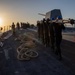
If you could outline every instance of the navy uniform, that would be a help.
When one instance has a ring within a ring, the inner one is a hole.
[[[18,21],[17,25],[17,29],[20,30],[20,25]]]
[[[56,54],[58,54],[60,59],[62,59],[61,52],[60,43],[61,45],[62,37],[62,30],[65,29],[64,24],[60,23],[55,23],[54,26],[55,40],[55,44],[56,50]],[[59,17],[59,19],[60,19],[60,18]]]
[[[40,24],[40,28],[41,32],[40,30],[41,35],[42,43],[45,44],[44,35],[44,24],[42,20]]]
[[[48,46],[47,45],[47,28],[46,21],[47,20],[43,19],[43,27],[44,39],[44,45]]]
[[[44,25],[45,35],[45,43],[46,47],[49,46],[50,41],[49,38],[49,19],[47,19]]]
[[[37,21],[38,33],[38,37],[40,40],[40,30],[41,32],[40,27],[40,23],[41,22]]]
[[[49,23],[49,31],[50,41],[50,45],[53,51],[54,51],[55,45],[55,40],[54,31],[54,27],[55,23],[53,22],[54,23]],[[54,18],[51,18],[51,20],[54,20]]]
[[[15,31],[15,25],[13,21],[12,26],[12,33],[15,37],[16,32]]]

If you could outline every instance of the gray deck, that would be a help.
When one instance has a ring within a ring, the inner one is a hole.
[[[16,49],[20,44],[19,42],[15,41],[13,36],[10,36],[12,37],[8,37],[10,38],[4,41],[4,43],[5,43],[3,48],[0,48],[0,75],[71,75],[75,74],[74,72],[73,74],[74,70],[73,73],[72,71],[73,68],[73,71],[75,67],[71,68],[71,66],[69,65],[73,64],[73,66],[75,66],[74,61],[72,62],[74,63],[70,63],[71,58],[70,60],[68,60],[67,54],[65,57],[65,49],[63,53],[62,51],[63,56],[63,60],[61,61],[58,60],[56,56],[51,50],[49,47],[47,48],[42,45],[38,43],[36,43],[37,45],[37,47],[33,49],[36,49],[39,54],[40,55],[36,58],[32,59],[28,61],[19,61],[17,58],[17,54]],[[22,33],[25,31],[21,31]],[[65,41],[62,42],[64,43]],[[64,46],[63,44],[61,45]],[[69,63],[67,62],[69,61]]]

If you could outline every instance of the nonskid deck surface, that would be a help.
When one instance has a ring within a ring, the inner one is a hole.
[[[62,61],[60,61],[55,57],[57,56],[53,54],[55,53],[52,53],[50,48],[49,47],[47,48],[42,45],[38,43],[35,44],[37,45],[36,48],[33,48],[38,52],[39,56],[38,57],[28,61],[21,61],[17,59],[17,50],[16,52],[17,47],[21,44],[19,42],[15,41],[13,36],[11,36],[6,40],[4,42],[4,47],[2,48],[0,48],[0,75],[71,75],[73,74],[71,70],[71,67],[67,67],[66,64],[68,63],[67,59],[68,61],[68,56],[64,54],[65,51],[66,54],[65,50],[64,49],[63,55],[64,56]],[[28,32],[28,30],[21,30],[19,34],[21,33],[22,34]],[[63,43],[65,42],[64,40]],[[66,59],[64,58],[67,57]],[[63,44],[62,46],[64,46]],[[73,67],[72,69],[74,69]]]

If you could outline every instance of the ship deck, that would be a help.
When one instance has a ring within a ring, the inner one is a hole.
[[[62,55],[63,58],[60,62],[57,57],[52,51],[50,47],[47,47],[47,48],[38,42],[36,42],[36,46],[37,45],[34,49],[38,52],[39,56],[36,58],[32,59],[28,61],[21,61],[17,59],[17,52],[16,50],[19,45],[20,47],[20,45],[19,41],[15,41],[13,36],[11,36],[6,40],[4,41],[4,45],[1,49],[0,47],[0,75],[75,75],[75,44],[74,42],[66,41],[68,40],[63,40],[61,45]],[[20,33],[22,34],[28,31],[29,30],[24,31],[26,30],[21,30]],[[37,39],[36,36],[35,39]]]

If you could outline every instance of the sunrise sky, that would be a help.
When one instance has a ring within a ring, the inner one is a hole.
[[[0,26],[5,25],[11,25],[13,21],[14,22],[16,23],[17,22],[29,22],[31,24],[36,24],[37,20],[40,20],[45,17],[38,15],[38,13],[43,13],[44,14],[49,11],[53,9],[61,9],[61,11],[64,19],[65,18],[71,18],[75,19],[75,0],[0,0],[0,18],[2,21],[1,23],[0,21]]]

